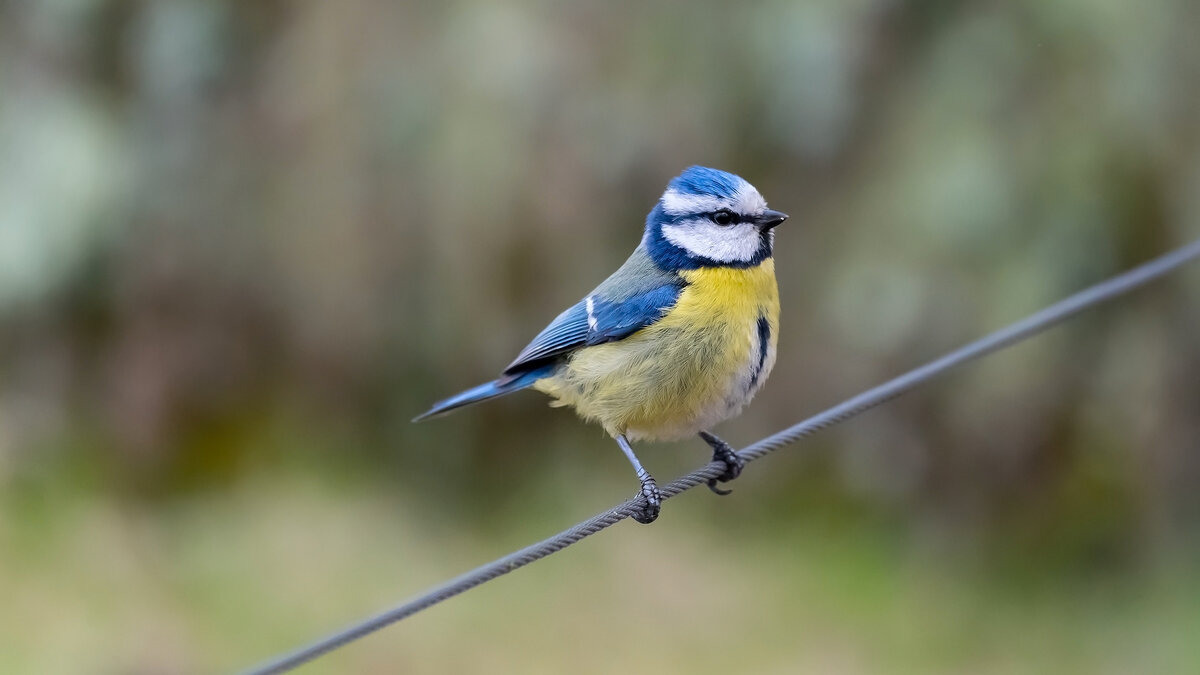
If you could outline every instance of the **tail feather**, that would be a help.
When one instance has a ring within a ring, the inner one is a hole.
[[[416,417],[411,421],[418,422],[436,416],[447,413],[455,409],[525,389],[533,385],[536,381],[545,377],[553,370],[553,366],[546,366],[520,374],[506,376],[493,381],[482,384],[441,401],[433,405],[430,410]]]

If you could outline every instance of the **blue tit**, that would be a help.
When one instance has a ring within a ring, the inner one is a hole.
[[[618,270],[575,305],[558,315],[516,358],[498,378],[435,404],[420,420],[471,404],[531,387],[552,397],[554,406],[571,406],[585,420],[598,422],[613,437],[635,469],[646,504],[637,521],[650,523],[658,516],[662,494],[629,445],[633,440],[677,440],[697,434],[712,447],[714,460],[725,463],[726,473],[708,484],[717,493],[716,481],[733,480],[743,467],[733,449],[707,429],[738,414],[762,386],[775,361],[780,309],[773,257],[774,228],[789,217],[771,209],[757,190],[738,175],[694,165],[672,180],[647,217],[642,241]]]

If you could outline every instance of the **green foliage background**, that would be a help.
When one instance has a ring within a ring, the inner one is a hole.
[[[0,0],[0,598],[0,672],[229,672],[345,623],[615,503],[636,488],[622,457],[600,431],[523,394],[419,426],[407,421],[433,400],[491,377],[547,321],[625,259],[665,181],[692,163],[741,173],[792,218],[779,232],[777,256],[784,309],[779,366],[752,408],[720,431],[735,444],[751,441],[1119,270],[1200,235],[1200,4],[1186,0],[841,0],[724,2]],[[310,672],[1153,672],[1195,672],[1200,666],[1200,390],[1200,272],[1191,270],[750,468],[726,500],[696,493],[670,503],[654,527],[627,525],[321,661]],[[664,480],[707,457],[699,442],[646,447],[642,459]]]

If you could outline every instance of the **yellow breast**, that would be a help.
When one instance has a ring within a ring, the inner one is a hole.
[[[673,308],[658,322],[623,340],[581,349],[554,375],[535,384],[535,388],[557,398],[556,405],[572,405],[583,418],[599,421],[611,435],[625,434],[632,439],[644,438],[669,440],[686,437],[735,415],[755,395],[774,363],[778,331],[779,302],[773,260],[768,259],[756,267],[741,269],[725,267],[690,270],[680,274],[688,282]]]

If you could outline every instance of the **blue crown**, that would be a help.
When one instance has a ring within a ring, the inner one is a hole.
[[[711,196],[723,198],[732,198],[745,183],[744,179],[734,174],[711,168],[699,166],[691,166],[683,171],[679,176],[671,180],[668,186],[668,190],[673,190],[683,194],[702,196]]]

